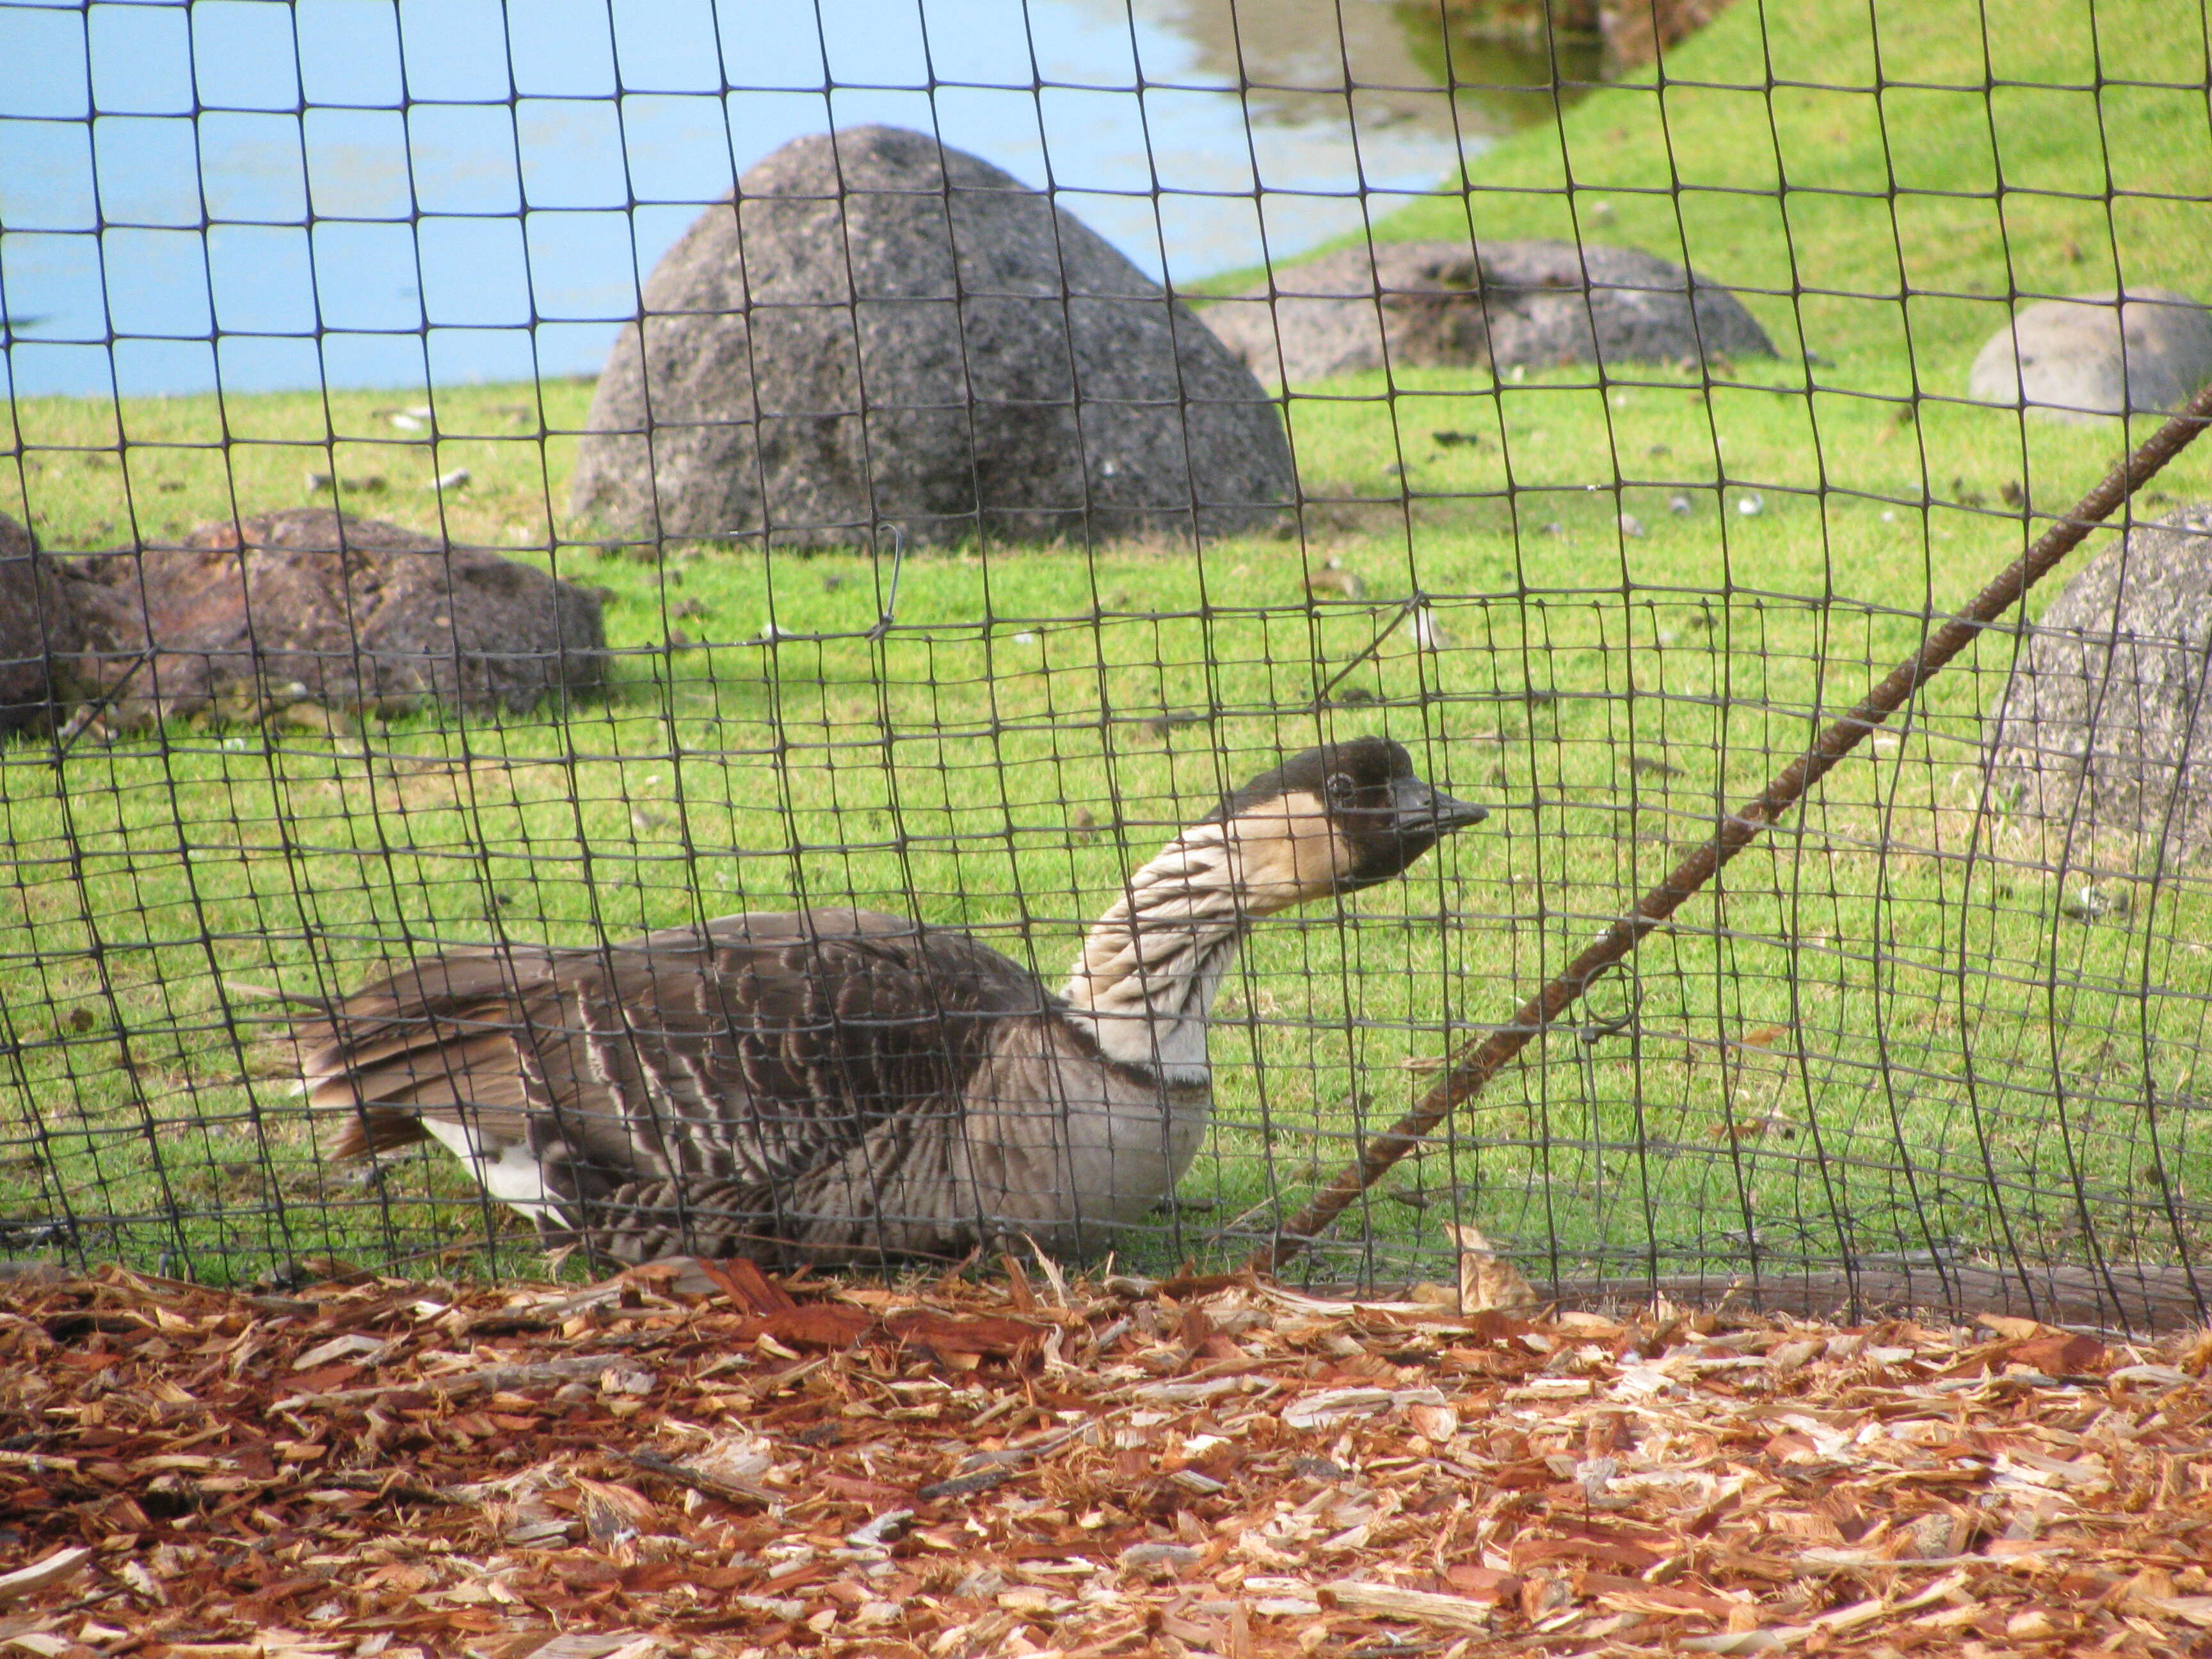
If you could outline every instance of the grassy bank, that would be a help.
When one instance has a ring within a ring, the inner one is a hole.
[[[2209,297],[2203,249],[2212,240],[2212,125],[2206,120],[2207,44],[2198,9],[2138,0],[2052,5],[2036,0],[1884,0],[1786,4],[1738,0],[1656,70],[1594,92],[1554,125],[1524,130],[1475,163],[1469,191],[1423,203],[1382,222],[1378,234],[1390,239],[1548,236],[1630,244],[1674,258],[1741,292],[1786,356],[1858,357],[1855,374],[1816,376],[1856,391],[1960,396],[1972,353],[2008,316],[2010,298],[2155,284]]]

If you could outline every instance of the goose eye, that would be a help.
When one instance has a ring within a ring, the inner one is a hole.
[[[1340,805],[1351,805],[1356,799],[1358,787],[1348,774],[1338,773],[1330,775],[1327,780],[1326,789],[1332,803]]]

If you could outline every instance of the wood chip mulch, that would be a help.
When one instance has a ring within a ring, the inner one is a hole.
[[[1638,1316],[1462,1314],[1439,1304],[1322,1301],[1247,1279],[1075,1282],[1035,1265],[987,1284],[850,1285],[685,1262],[654,1264],[586,1292],[366,1280],[258,1297],[109,1271],[0,1283],[0,1655],[674,1659],[688,1656],[1342,1655],[1921,1653],[1962,1656],[2212,1653],[2212,1335],[2138,1346],[2007,1319],[1959,1329],[1895,1321],[1856,1328],[1657,1307]]]

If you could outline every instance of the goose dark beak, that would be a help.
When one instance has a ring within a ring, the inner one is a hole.
[[[1399,831],[1406,835],[1425,834],[1438,836],[1484,821],[1489,814],[1486,807],[1455,799],[1415,777],[1401,778],[1395,786],[1395,809]]]

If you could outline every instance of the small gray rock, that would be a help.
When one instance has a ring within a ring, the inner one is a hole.
[[[2135,529],[2083,568],[2029,632],[1994,719],[1990,749],[1991,803],[2058,824],[2136,832],[2160,840],[2163,862],[2171,867],[2212,844],[2212,707],[2206,696],[2212,637],[2212,505],[2198,504]]]
[[[2128,290],[2124,302],[2114,290],[2031,303],[1988,340],[1976,356],[1969,374],[1968,395],[1978,401],[2021,407],[2073,424],[2126,411],[2168,412],[2178,408],[2212,376],[2212,313],[2187,296],[2170,290],[2148,288]]]
[[[525,711],[549,693],[584,691],[602,683],[606,657],[600,600],[595,593],[484,550],[455,547],[393,524],[301,508],[200,526],[181,543],[73,560],[85,627],[88,673],[117,691],[116,711],[125,721],[191,714],[228,698],[252,702],[270,696],[340,708],[404,706],[425,696],[471,707]]]
[[[622,331],[599,382],[574,480],[574,507],[633,535],[766,538],[778,544],[872,544],[882,522],[900,523],[915,542],[1232,533],[1286,526],[1295,479],[1279,414],[1259,386],[1193,315],[1089,228],[1000,169],[912,131],[866,125],[793,141],[746,173],[732,201],[708,209],[660,261],[644,289],[642,321]]]
[[[1277,273],[1272,297],[1266,285],[1209,306],[1202,314],[1208,325],[1264,380],[1295,383],[1382,368],[1490,365],[1496,368],[1683,360],[1701,363],[1733,355],[1773,355],[1771,342],[1733,295],[1673,264],[1641,251],[1601,245],[1530,240],[1479,244],[1479,253],[1457,242],[1382,243],[1343,250]]]

